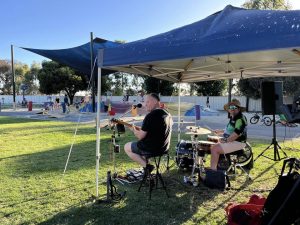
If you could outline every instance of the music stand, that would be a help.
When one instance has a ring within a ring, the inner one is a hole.
[[[273,121],[272,119],[273,125],[273,136],[271,144],[266,148],[258,155],[254,161],[255,161],[261,156],[265,157],[266,158],[270,159],[274,161],[280,161],[280,160],[288,157],[286,153],[282,150],[281,146],[278,144],[276,136],[276,127],[275,114],[273,114]],[[264,154],[267,150],[271,148],[272,145],[274,149],[274,157],[273,159],[269,157],[264,155]],[[281,150],[285,156],[286,157],[281,158],[279,152],[279,150]]]

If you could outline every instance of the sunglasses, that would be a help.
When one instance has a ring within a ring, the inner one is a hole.
[[[230,105],[228,108],[229,110],[233,110],[238,109],[238,107],[234,105]]]

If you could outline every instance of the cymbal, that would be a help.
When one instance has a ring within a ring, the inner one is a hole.
[[[210,130],[203,128],[198,128],[194,130],[192,130],[190,131],[185,133],[185,134],[192,135],[199,135],[210,134],[211,132]]]
[[[193,126],[186,126],[186,129],[189,130],[195,130],[201,127]]]
[[[177,121],[172,122],[175,124],[176,123],[182,123],[180,124],[189,123],[195,123],[192,121],[181,121],[179,122]]]

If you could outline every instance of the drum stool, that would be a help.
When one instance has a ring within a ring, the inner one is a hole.
[[[253,167],[253,156],[252,149],[251,145],[247,142],[244,143],[246,143],[246,147],[243,149],[230,153],[225,154],[223,158],[224,162],[227,161],[227,168],[221,168],[229,172],[233,171],[233,174],[236,174],[236,169],[238,168],[240,169],[245,173],[249,180],[251,180],[249,173],[243,168],[246,167],[250,169]],[[219,165],[218,163],[218,167],[222,167]]]
[[[148,186],[149,184],[149,200],[151,200],[151,195],[152,191],[154,188],[157,189],[161,188],[165,190],[167,197],[169,197],[166,187],[165,183],[159,170],[162,156],[167,155],[167,171],[169,168],[169,157],[168,150],[166,150],[166,151],[162,153],[152,154],[143,155],[146,159],[147,166],[146,167],[144,173],[143,178],[140,184],[138,191],[140,191],[142,187],[144,187]],[[154,173],[150,173],[153,172],[149,170],[151,169],[150,166],[149,161],[152,157],[154,160],[155,165],[154,168]],[[158,187],[158,183],[160,182],[161,183],[161,187]],[[149,183],[147,186],[147,180]]]

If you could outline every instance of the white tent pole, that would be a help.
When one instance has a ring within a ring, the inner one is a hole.
[[[100,148],[100,113],[101,95],[101,69],[103,62],[103,49],[100,49],[99,52],[98,59],[101,67],[98,67],[98,75],[97,94],[97,120],[96,125],[97,129],[96,136],[96,197],[100,196],[99,195],[99,191],[98,189],[99,183],[99,164],[101,155]]]
[[[181,121],[180,114],[181,110],[180,112],[181,104],[180,94],[181,92],[181,83],[178,83],[178,122],[177,120],[178,124],[178,142],[179,142],[181,137],[180,132],[181,132],[180,129],[180,125]]]

